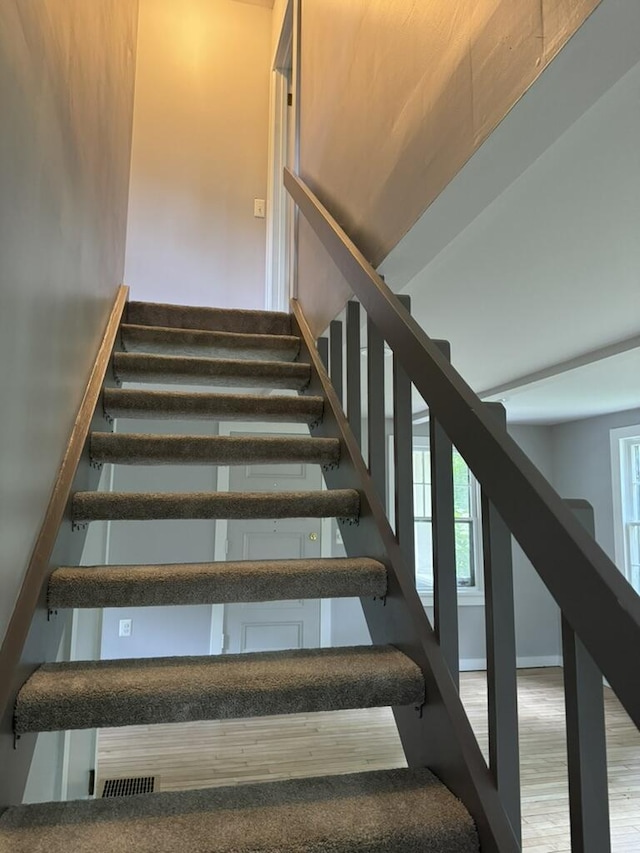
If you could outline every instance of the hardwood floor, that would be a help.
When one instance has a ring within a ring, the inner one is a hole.
[[[389,708],[227,721],[136,727],[100,731],[98,741],[98,792],[104,779],[135,775],[158,775],[158,790],[174,790],[366,770],[404,766],[404,757]],[[570,852],[562,674],[560,669],[520,670],[519,689],[523,828],[523,849],[529,853],[566,853]],[[640,736],[610,690],[606,690],[606,706],[613,853],[640,853]],[[461,694],[479,741],[486,755],[487,738],[485,673],[462,673]]]

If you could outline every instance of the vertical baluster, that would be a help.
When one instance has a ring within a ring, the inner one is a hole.
[[[489,751],[489,763],[501,799],[518,840],[521,836],[521,819],[516,654],[511,533],[483,491],[481,501],[485,596],[485,616],[487,660]],[[506,411],[500,403],[487,404],[506,429]]]
[[[572,852],[577,853],[611,853],[603,684],[602,674],[578,637],[563,615],[562,626],[569,788]],[[593,508],[587,501],[567,499],[566,503],[586,529],[594,536],[595,532]]]
[[[444,656],[455,683],[459,685],[459,656],[458,617],[453,478],[452,445],[445,432],[431,414],[429,420],[429,437],[431,469],[431,497],[434,593],[434,627]],[[435,341],[442,353],[450,361],[450,344],[446,341]]]
[[[367,339],[368,371],[367,382],[368,404],[368,447],[369,471],[383,505],[387,507],[386,482],[385,420],[384,355],[384,340],[374,325],[368,317],[367,326]]]
[[[360,306],[358,302],[350,301],[347,305],[346,332],[346,353],[347,363],[346,367],[347,381],[347,414],[350,427],[358,444],[361,445],[361,363],[360,340]]]
[[[404,557],[407,568],[415,575],[415,529],[413,495],[413,438],[411,382],[395,355],[393,359],[393,401],[395,492],[395,525],[396,535]],[[410,296],[398,296],[399,300],[408,311],[410,311]]]
[[[329,365],[329,342],[327,337],[321,337],[317,339],[317,347],[319,355],[325,369],[328,371]]]
[[[343,391],[343,348],[342,321],[335,320],[330,323],[330,371],[331,381],[342,406],[344,406]]]

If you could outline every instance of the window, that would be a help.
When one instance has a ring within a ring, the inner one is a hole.
[[[479,487],[460,454],[454,448],[453,457],[455,540],[458,587],[467,590],[479,591],[479,568],[481,552],[479,514]],[[431,487],[430,454],[427,438],[415,437],[413,450],[414,505],[416,561],[416,581],[419,592],[429,594],[433,588],[433,563],[431,521]]]
[[[619,430],[612,430],[612,468],[614,488],[614,520],[616,531],[616,562],[636,591],[640,593],[640,426]]]

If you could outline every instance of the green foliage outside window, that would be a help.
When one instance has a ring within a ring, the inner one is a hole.
[[[473,491],[475,486],[468,468],[460,454],[454,448],[453,463],[456,564],[458,587],[474,587],[476,583],[474,542],[474,498]],[[413,454],[414,487],[415,542],[416,548],[416,578],[418,589],[422,591],[430,591],[433,587],[433,563],[431,525],[431,498],[430,453],[428,447],[415,446]]]

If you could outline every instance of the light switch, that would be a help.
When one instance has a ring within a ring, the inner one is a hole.
[[[254,217],[259,218],[265,218],[266,214],[266,203],[265,199],[260,199],[256,198],[254,201]]]

